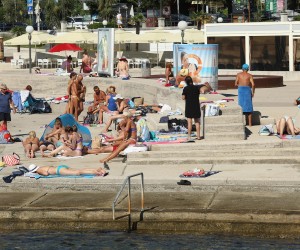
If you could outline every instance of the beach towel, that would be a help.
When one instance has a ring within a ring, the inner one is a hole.
[[[241,107],[243,112],[253,112],[252,96],[252,92],[250,87],[248,86],[239,86],[238,89],[238,103]]]
[[[14,104],[17,109],[18,112],[21,112],[23,110],[23,106],[22,104],[20,92],[16,91],[14,91],[12,95],[12,99]]]
[[[97,176],[95,175],[79,175],[81,176],[73,175],[53,175],[43,176],[36,173],[34,173],[28,172],[30,173],[26,173],[25,172],[24,177],[28,177],[37,179],[42,178],[93,178]],[[98,176],[96,177],[100,177],[102,176]]]
[[[59,155],[55,157],[61,160],[65,160],[77,158],[83,158],[83,156],[63,156]]]
[[[291,135],[283,135],[281,138],[280,135],[275,135],[281,139],[289,140],[294,139],[300,139],[300,135],[293,136]]]
[[[76,125],[78,129],[78,133],[80,133],[83,139],[83,145],[88,146],[90,146],[91,142],[91,133],[87,127],[83,126],[77,122],[76,121],[73,115],[69,114],[65,114],[58,117],[61,119],[61,120],[64,127],[68,125],[71,126]],[[40,141],[44,141],[44,139],[45,135],[51,132],[54,126],[55,120],[55,119],[49,123],[45,129],[43,134],[41,138],[40,137]]]

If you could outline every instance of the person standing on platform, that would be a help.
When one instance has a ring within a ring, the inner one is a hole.
[[[193,118],[196,126],[197,140],[201,140],[200,133],[200,116],[201,118],[200,103],[199,99],[200,93],[199,88],[193,84],[193,80],[190,76],[186,76],[185,81],[187,86],[183,88],[182,99],[185,100],[185,117],[187,118],[188,124],[188,140],[191,140],[192,122]]]
[[[12,100],[12,95],[10,91],[8,89],[6,85],[7,84],[1,83],[0,86],[0,128],[1,132],[3,130],[7,130],[7,121],[11,121],[11,108],[12,108],[14,113],[16,113],[16,108]]]
[[[242,68],[242,72],[237,74],[235,82],[235,86],[239,87],[238,88],[238,102],[239,104],[242,108],[243,113],[246,117],[246,125],[248,120],[248,126],[252,126],[252,118],[253,108],[252,99],[254,96],[255,90],[255,86],[254,82],[253,77],[252,75],[248,73],[249,69],[249,65],[247,64],[243,64]]]

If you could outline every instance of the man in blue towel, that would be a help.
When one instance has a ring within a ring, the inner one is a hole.
[[[255,87],[254,81],[252,75],[248,73],[249,69],[249,65],[247,64],[243,64],[242,68],[242,72],[237,74],[235,82],[235,86],[239,87],[238,88],[238,102],[241,107],[242,107],[243,113],[246,117],[246,124],[248,120],[248,125],[252,127],[252,115],[253,109],[252,98],[254,97]]]

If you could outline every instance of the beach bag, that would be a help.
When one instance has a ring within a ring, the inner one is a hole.
[[[10,132],[7,130],[3,130],[1,131],[0,132],[0,144],[5,144],[13,142],[13,140],[12,140]]]
[[[6,165],[11,166],[17,165],[20,164],[20,158],[18,154],[14,153],[11,155],[4,155],[2,158],[2,160]]]
[[[31,114],[38,113],[50,113],[52,112],[52,108],[51,107],[47,101],[43,99],[36,99],[36,100],[29,109]]]
[[[100,136],[95,136],[92,140],[91,148],[94,149],[98,149],[100,148],[102,143],[100,142],[102,142],[102,138],[98,137]]]
[[[87,113],[87,115],[84,119],[83,124],[93,124],[97,121],[98,117],[98,115],[96,114],[91,113]]]
[[[215,104],[207,104],[205,108],[205,115],[206,117],[211,116],[217,116],[219,115],[220,107],[219,105]]]
[[[169,121],[169,116],[162,116],[161,118],[160,116],[160,120],[159,123],[168,123]]]
[[[260,130],[259,131],[259,135],[266,135],[268,136],[274,133],[273,126],[272,124],[268,124],[270,125],[265,125],[261,126]]]

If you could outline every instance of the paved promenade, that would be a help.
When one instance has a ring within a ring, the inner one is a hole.
[[[54,229],[88,228],[111,229],[123,229],[127,227],[126,218],[117,222],[112,221],[111,203],[127,175],[144,172],[145,180],[145,205],[144,220],[136,226],[142,230],[177,230],[232,234],[257,235],[279,237],[299,237],[300,227],[299,183],[300,179],[299,164],[282,164],[274,166],[270,164],[244,164],[240,166],[225,164],[213,165],[214,169],[222,172],[206,178],[191,179],[192,186],[177,186],[181,172],[201,166],[207,171],[213,167],[209,164],[201,164],[201,157],[198,165],[154,166],[132,166],[122,162],[122,157],[111,161],[109,175],[105,177],[85,178],[44,178],[37,180],[19,176],[10,184],[0,183],[0,231],[31,228]],[[278,118],[284,115],[296,116],[296,123],[300,127],[300,118],[298,108],[293,105],[293,100],[300,95],[298,82],[286,82],[283,88],[257,89],[254,98],[254,108],[266,119]],[[64,94],[68,79],[65,77],[65,86],[61,86],[61,78],[57,76],[46,76],[28,75],[28,69],[12,69],[6,65],[0,65],[0,81],[6,83],[12,90],[17,90],[38,79],[39,83],[33,83],[33,95],[38,97],[59,96]],[[52,104],[53,114],[13,114],[9,129],[11,134],[23,139],[30,130],[35,130],[39,137],[43,132],[44,126],[63,112],[66,104]],[[1,155],[15,152],[20,155],[22,164],[28,166],[31,162],[40,165],[57,165],[62,163],[77,168],[85,167],[94,168],[101,166],[99,160],[103,155],[89,155],[82,158],[65,160],[41,158],[38,154],[36,159],[26,159],[21,143],[15,143],[11,145],[0,145]],[[247,127],[249,134],[248,140],[235,142],[238,148],[247,143],[273,143],[286,144],[297,149],[300,144],[297,140],[283,142],[275,136],[258,136],[260,125],[251,127]],[[88,88],[87,100],[92,100],[92,87],[101,81],[100,86],[104,88],[112,82],[101,78],[84,78]],[[139,197],[139,178],[133,180],[133,203],[134,217],[138,217]],[[233,90],[221,90],[218,96],[204,95],[208,100],[231,95],[237,102],[237,89]],[[148,89],[161,84],[155,79],[137,79]],[[195,143],[202,149],[209,145],[219,145],[223,142],[202,140]],[[1,178],[11,173],[13,167],[6,167],[0,173]],[[91,127],[93,137],[101,132],[102,127]],[[122,202],[117,213],[123,214],[126,210],[126,202]],[[121,89],[122,84],[121,80],[113,79],[113,83]],[[154,72],[161,74],[163,70],[158,69]],[[64,223],[58,223],[61,219]]]

